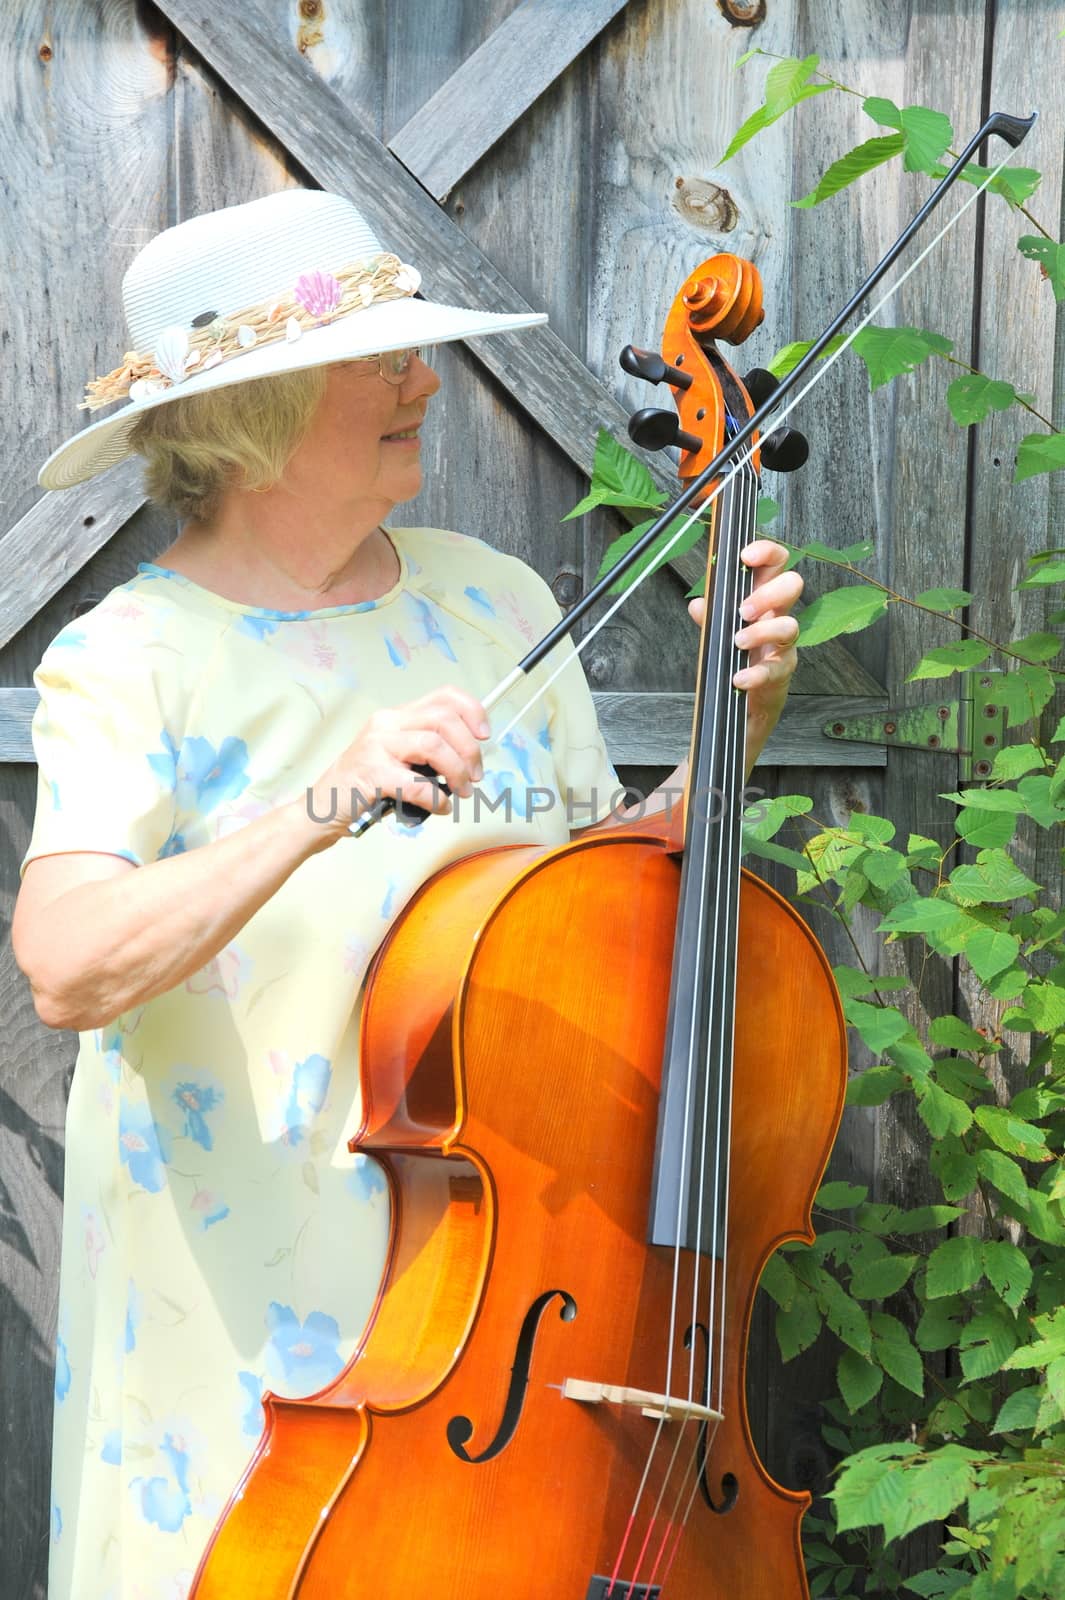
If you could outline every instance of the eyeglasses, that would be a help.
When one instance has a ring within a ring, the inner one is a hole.
[[[347,365],[363,365],[376,364],[381,379],[393,386],[400,386],[407,377],[413,358],[422,358],[421,348],[416,347],[407,349],[395,350],[360,358],[353,358]]]

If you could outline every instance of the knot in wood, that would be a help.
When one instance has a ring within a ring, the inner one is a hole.
[[[725,19],[733,26],[751,28],[758,26],[766,19],[766,0],[718,0],[718,7]]]

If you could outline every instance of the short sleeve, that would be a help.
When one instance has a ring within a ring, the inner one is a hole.
[[[623,796],[624,788],[609,758],[598,723],[592,694],[580,659],[571,641],[567,638],[532,675],[538,683],[558,672],[543,699],[547,709],[548,731],[559,792],[568,809],[570,828],[576,830],[604,819]],[[526,567],[528,603],[536,621],[538,638],[547,633],[564,616],[549,587],[535,571]]]
[[[114,854],[140,866],[164,853],[174,819],[174,781],[162,716],[148,663],[129,650],[81,640],[76,632],[71,638],[61,633],[48,648],[33,677],[40,696],[31,731],[38,772],[36,812],[29,848],[20,866],[20,879],[30,861],[40,856],[81,851]]]

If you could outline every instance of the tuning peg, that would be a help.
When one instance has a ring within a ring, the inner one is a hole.
[[[779,380],[768,370],[760,368],[755,368],[743,376],[743,383],[756,407],[763,405],[772,395],[779,386]]]
[[[769,470],[777,472],[791,472],[803,466],[809,455],[809,443],[805,436],[795,429],[784,427],[776,430],[762,441],[760,448],[762,464]]]
[[[675,413],[660,409],[648,408],[639,411],[633,415],[628,424],[629,437],[638,445],[649,450],[658,450],[670,445],[677,445],[685,451],[696,452],[702,448],[703,439],[681,429],[679,419]]]
[[[692,375],[666,362],[659,354],[641,349],[630,344],[622,350],[619,360],[621,367],[630,374],[656,385],[664,381],[685,391],[692,384]]]

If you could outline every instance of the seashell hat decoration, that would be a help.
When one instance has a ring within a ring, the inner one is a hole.
[[[39,471],[38,482],[46,489],[63,489],[86,480],[130,455],[129,433],[145,410],[194,393],[323,364],[527,327],[547,321],[538,313],[498,313],[451,306],[417,297],[421,274],[382,247],[360,211],[344,197],[316,190],[291,189],[193,218],[158,234],[135,256],[122,282],[123,301],[132,347],[113,371],[89,383],[79,409],[95,411],[123,400],[127,403],[109,418],[93,423],[54,451]]]

